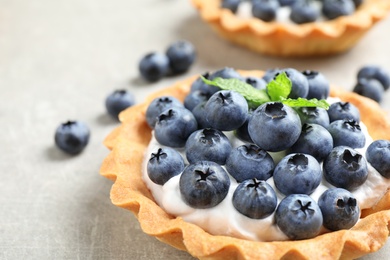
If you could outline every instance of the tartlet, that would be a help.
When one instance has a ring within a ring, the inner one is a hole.
[[[248,48],[254,51],[273,56],[282,56],[286,57],[295,56],[322,56],[340,53],[352,48],[370,28],[379,21],[385,18],[390,8],[390,1],[386,0],[367,0],[351,15],[347,16],[343,16],[333,20],[309,23],[300,25],[294,24],[288,24],[277,22],[265,22],[256,18],[246,19],[242,19],[238,17],[229,10],[220,8],[221,0],[191,0],[192,3],[199,12],[202,19],[207,23],[222,37],[232,42]]]
[[[171,95],[182,101],[190,90],[191,83],[197,78],[197,75],[156,93],[148,97],[144,103],[132,107],[121,113],[119,117],[122,124],[117,128],[105,139],[104,143],[111,151],[102,164],[100,174],[115,182],[110,193],[113,204],[132,211],[138,219],[142,229],[146,233],[178,249],[188,251],[192,256],[202,259],[341,259],[350,259],[359,257],[371,252],[375,252],[383,246],[389,234],[390,216],[390,191],[388,191],[374,207],[363,211],[361,220],[350,230],[344,230],[323,234],[311,239],[295,241],[261,242],[252,241],[225,236],[215,236],[208,233],[196,225],[186,222],[182,218],[173,216],[167,213],[157,205],[151,193],[142,179],[142,170],[145,151],[152,136],[151,130],[146,121],[145,114],[148,105],[156,96]],[[375,139],[390,139],[390,123],[387,119],[388,115],[373,101],[353,93],[331,88],[331,95],[354,104],[360,109],[362,121],[367,125],[370,135]],[[238,71],[245,76],[262,76],[264,72],[258,71]]]

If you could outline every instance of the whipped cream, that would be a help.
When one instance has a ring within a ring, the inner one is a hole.
[[[274,213],[263,219],[252,219],[245,216],[238,212],[234,207],[232,203],[233,194],[238,184],[235,179],[229,175],[231,183],[228,194],[222,202],[213,208],[203,209],[195,209],[186,204],[181,198],[179,187],[180,174],[172,178],[162,186],[156,184],[149,179],[147,172],[147,163],[150,157],[151,153],[155,153],[158,149],[165,146],[160,145],[154,137],[154,133],[145,154],[143,164],[143,178],[158,205],[168,213],[173,215],[182,217],[186,221],[195,224],[213,235],[223,235],[257,241],[277,241],[288,240],[288,238],[278,227],[274,222]],[[390,179],[383,178],[368,162],[368,177],[365,183],[352,192],[358,202],[361,209],[372,208],[390,187]],[[316,202],[325,190],[334,187],[323,179],[320,186],[310,195]],[[373,140],[369,134],[365,125],[361,121],[360,126],[366,137],[366,144],[364,148],[356,149],[364,158],[367,147],[371,144]],[[244,144],[230,132],[226,133],[233,147],[237,147]],[[278,200],[278,204],[285,196],[276,189],[272,176],[267,181],[276,192]],[[276,165],[283,157],[285,153],[270,153],[274,160]],[[184,148],[179,150],[185,160],[186,160]],[[321,233],[327,232],[324,227]]]

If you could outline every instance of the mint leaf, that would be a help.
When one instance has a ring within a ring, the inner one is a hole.
[[[218,87],[224,90],[230,90],[235,91],[242,95],[247,101],[249,106],[252,108],[256,108],[262,104],[271,101],[266,91],[264,90],[255,89],[252,85],[246,83],[238,79],[230,79],[216,78],[211,81],[201,76],[202,79],[206,84]]]
[[[268,94],[272,101],[280,101],[286,99],[289,95],[291,91],[292,87],[292,83],[285,72],[283,72],[278,74],[274,80],[270,81],[267,85],[267,90]]]
[[[310,99],[310,100],[303,98],[300,98],[296,99],[287,99],[281,100],[282,103],[287,105],[291,107],[317,107],[321,108],[328,109],[330,105],[328,104],[326,100],[322,99],[323,100],[314,99]]]

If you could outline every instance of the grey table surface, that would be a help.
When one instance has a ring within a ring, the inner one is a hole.
[[[283,59],[262,56],[233,45],[217,37],[207,25],[202,22],[189,2],[185,0],[114,0],[110,1],[98,0],[0,0],[0,172],[0,259],[193,259],[187,253],[176,250],[143,233],[135,217],[129,212],[111,205],[109,195],[112,182],[99,175],[99,168],[108,151],[102,144],[103,138],[119,124],[107,115],[104,105],[104,99],[113,89],[127,88],[135,94],[138,104],[150,93],[191,75],[214,70],[227,66],[243,69],[264,69],[276,67],[291,67],[318,70],[325,74],[331,82],[350,90],[355,85],[357,69],[366,64],[375,64],[390,69],[390,18],[376,25],[355,48],[345,54],[321,59]],[[188,73],[174,77],[169,77],[152,84],[144,82],[138,75],[138,63],[141,57],[151,51],[164,51],[169,44],[180,39],[187,39],[197,47],[198,58]],[[79,156],[68,156],[55,148],[53,139],[55,127],[69,119],[83,120],[91,129],[90,143]],[[363,259],[390,259],[390,242],[381,249]],[[390,109],[390,94],[387,93],[383,105],[384,109]]]

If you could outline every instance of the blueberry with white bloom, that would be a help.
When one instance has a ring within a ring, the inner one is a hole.
[[[323,108],[317,107],[297,107],[299,108],[295,108],[301,120],[302,124],[306,123],[311,124],[317,124],[322,126],[326,128],[329,126],[330,122],[329,116],[327,111]]]
[[[341,16],[344,16],[352,14],[355,10],[355,6],[352,0],[323,0],[322,11],[323,15],[329,19],[335,19]]]
[[[156,152],[151,154],[150,158],[147,163],[147,173],[150,179],[156,184],[163,185],[169,180],[173,177],[181,173],[185,166],[184,160],[180,154],[174,149],[167,147],[163,148],[159,148]]]
[[[188,42],[190,41],[181,40],[173,43],[169,46],[166,52],[166,56],[167,56],[169,60],[169,64],[171,71],[175,74],[183,73],[184,72],[188,70],[195,60],[196,58],[196,53],[195,48],[192,43]]]
[[[55,145],[63,151],[69,154],[77,154],[81,152],[87,145],[89,141],[90,133],[89,127],[83,122],[79,121],[67,121],[67,122],[60,124],[57,128],[55,132]]]
[[[200,129],[209,128],[211,128],[211,126],[209,122],[207,121],[206,116],[206,111],[205,109],[206,101],[204,101],[193,108],[192,112],[197,121],[199,130]]]
[[[198,130],[191,134],[187,140],[185,147],[187,160],[191,163],[195,163],[199,161],[212,161],[217,163],[221,165],[225,164],[226,160],[229,155],[232,148],[229,139],[220,131],[215,129],[209,128]]]
[[[284,157],[276,166],[273,175],[275,185],[278,190],[285,195],[296,194],[309,194],[313,193],[315,189],[319,186],[322,178],[322,172],[321,167],[316,159],[310,155],[306,154],[298,153],[290,154]]]
[[[198,77],[191,85],[191,92],[198,91],[205,93],[210,96],[216,92],[220,90],[218,87],[206,84],[201,77]],[[207,72],[201,75],[201,76],[206,79],[210,79],[210,73]]]
[[[294,3],[291,7],[290,19],[294,22],[298,24],[302,24],[316,21],[320,15],[320,14],[319,10],[315,7],[311,1],[307,0],[301,0],[303,1],[298,1]]]
[[[300,97],[302,98],[306,98],[309,92],[309,86],[308,79],[299,71],[295,69],[291,68],[287,68],[282,70],[281,71],[281,72],[285,72],[287,76],[290,80],[292,84],[291,93],[289,94],[289,98],[291,98],[296,99]]]
[[[239,184],[234,192],[232,201],[233,205],[237,211],[246,216],[253,219],[261,219],[266,217],[270,215],[275,211],[277,204],[277,198],[275,192],[269,184],[264,181],[255,179],[248,179]]]
[[[246,144],[236,148],[232,150],[227,159],[226,164],[226,169],[232,177],[236,179],[237,182],[243,182],[244,180],[251,179],[266,180],[271,177],[275,166],[275,164],[271,156],[264,150],[253,144]]]
[[[262,89],[266,89],[267,83],[263,78],[253,77],[246,77],[245,80],[246,83],[252,86],[257,89],[262,90]]]
[[[295,240],[299,240],[311,238],[316,237],[319,233],[322,227],[323,219],[321,211],[317,204],[310,196],[303,194],[293,194],[284,198],[279,204],[276,210],[275,215],[275,221],[277,225],[283,233],[287,235],[290,239]]]
[[[238,71],[230,67],[225,67],[221,69],[216,71],[211,74],[210,73],[209,79],[212,80],[216,78],[231,79],[236,79],[243,80],[243,78],[239,73]]]
[[[320,162],[324,160],[329,154],[333,148],[333,139],[331,135],[327,129],[320,125],[316,124],[304,124],[302,127],[302,131],[300,136],[291,148],[289,152],[296,153],[303,153],[311,155],[315,158]]]
[[[249,134],[248,127],[249,122],[252,114],[253,112],[254,111],[250,110],[249,109],[247,118],[243,125],[238,128],[234,131],[235,136],[242,141],[245,142],[249,143],[253,143],[253,142]]]
[[[135,103],[135,98],[133,94],[126,90],[122,89],[120,90],[116,90],[106,97],[105,104],[107,110],[110,115],[116,119],[118,119],[118,114],[127,108],[134,105]]]
[[[325,76],[321,73],[317,71],[310,70],[306,70],[302,72],[305,77],[307,78],[309,86],[309,91],[307,97],[308,99],[312,99],[315,98],[319,100],[322,99],[327,99],[329,96],[330,89],[330,85],[328,81]]]
[[[229,131],[234,130],[238,128],[243,125],[247,118],[248,112],[248,104],[245,98],[237,92],[228,90],[221,90],[212,95],[205,105],[206,115],[206,119],[212,127],[222,131]]]
[[[330,121],[331,122],[338,120],[348,119],[352,119],[356,121],[356,122],[360,122],[360,114],[359,110],[356,106],[349,102],[345,102],[339,101],[341,102],[336,102],[330,105],[329,110],[328,108],[328,113]]]
[[[139,64],[139,70],[144,79],[148,80],[149,81],[156,81],[167,75],[169,71],[169,61],[168,57],[164,54],[159,53],[155,52],[153,52],[144,56],[141,60]]]
[[[179,100],[174,97],[170,96],[162,96],[154,99],[152,101],[148,106],[146,112],[146,120],[148,124],[152,129],[154,128],[157,121],[159,115],[165,110],[172,107],[183,107],[183,105]]]
[[[249,134],[254,143],[266,151],[277,152],[290,148],[299,138],[301,131],[301,122],[297,113],[290,107],[279,102],[269,102],[260,106],[253,112],[248,125]]]
[[[360,153],[353,149],[349,147],[345,146],[336,146],[324,161],[323,164],[323,173],[326,180],[335,187],[342,188],[346,189],[350,191],[354,190],[365,182],[368,176],[368,168],[366,160]]]
[[[230,185],[230,180],[227,173],[221,166],[216,163],[207,161],[203,161],[191,164],[186,167],[180,177],[179,186],[181,196],[185,203],[194,208],[205,209],[214,207],[224,200],[228,192]]]
[[[356,199],[350,191],[340,188],[332,188],[327,190],[322,194],[318,200],[318,204],[321,210],[323,217],[323,223],[324,227],[332,231],[335,231],[344,229],[348,229],[352,227],[356,224],[359,219],[360,213],[360,209]]]
[[[276,0],[257,0],[252,2],[252,15],[255,17],[267,22],[274,20],[276,17],[277,11],[279,8],[279,2]]]
[[[172,107],[162,112],[159,116],[154,129],[155,131],[155,137],[158,142],[162,145],[172,147],[184,147],[187,139],[193,132],[197,130],[198,126],[195,118],[191,112],[183,107]]]
[[[184,101],[184,106],[191,111],[199,104],[209,99],[211,95],[209,93],[201,91],[202,90],[198,90],[194,91],[191,91],[186,97]]]
[[[377,102],[381,102],[385,91],[383,87],[379,81],[375,79],[365,78],[360,78],[352,91],[358,94],[369,98]]]
[[[273,68],[275,69],[270,69],[266,70],[262,78],[264,81],[268,83],[275,78],[276,74],[278,74],[281,70],[277,68]]]
[[[384,89],[386,90],[390,88],[390,72],[386,70],[382,67],[374,65],[367,65],[369,66],[365,66],[360,69],[359,70],[357,76],[358,79],[362,78],[375,79],[379,81]]]
[[[352,148],[363,148],[365,144],[366,140],[365,136],[361,129],[360,125],[354,120],[336,120],[329,125],[328,130],[331,135],[332,135],[333,141],[334,146],[348,146]]]
[[[373,142],[372,142],[367,149],[366,154],[367,161],[384,177],[390,179],[390,141],[388,140],[377,140]]]

